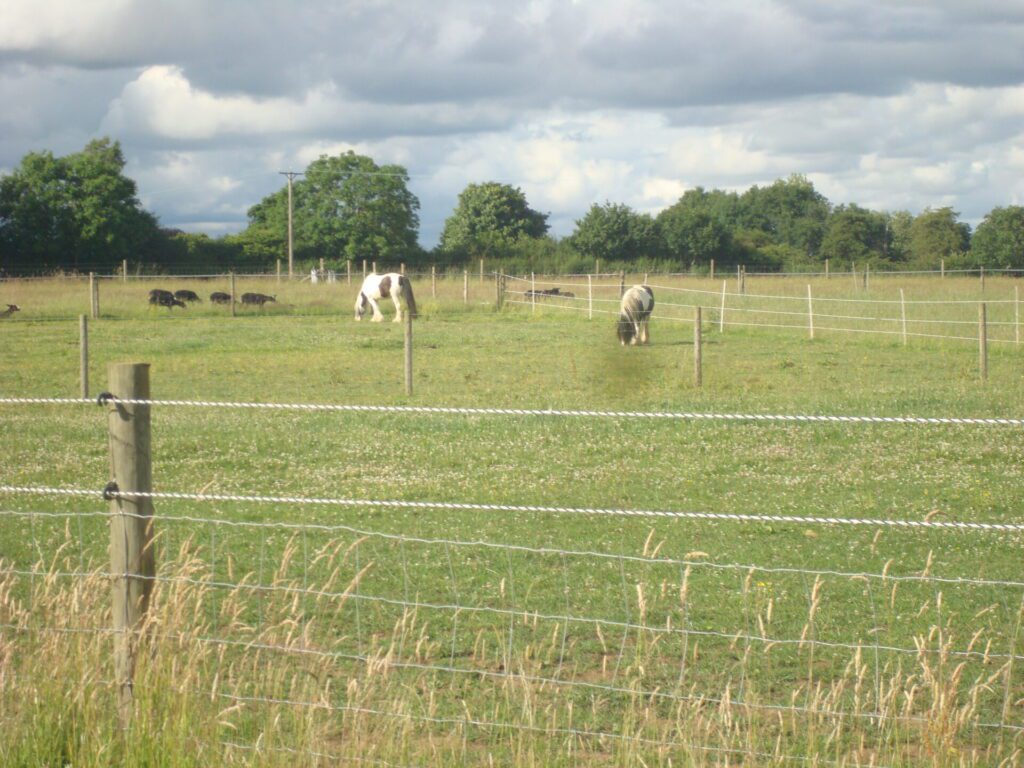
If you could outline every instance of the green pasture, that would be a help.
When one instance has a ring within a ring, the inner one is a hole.
[[[167,500],[156,502],[161,604],[191,640],[161,651],[193,659],[195,701],[212,708],[202,726],[152,692],[140,693],[155,727],[125,744],[109,715],[66,700],[68,686],[32,680],[32,658],[79,658],[64,677],[82,676],[94,647],[45,632],[72,620],[80,630],[106,625],[103,600],[67,597],[75,611],[48,614],[82,572],[103,568],[108,533],[104,517],[67,517],[70,512],[104,512],[102,500],[2,494],[0,510],[59,516],[0,515],[0,562],[16,571],[0,589],[0,624],[36,630],[0,632],[0,726],[14,735],[0,751],[4,764],[109,764],[88,750],[153,764],[294,764],[296,753],[372,758],[382,764],[649,765],[1012,765],[1021,757],[1024,721],[1022,587],[1021,533],[678,520],[658,517]],[[239,277],[236,288],[278,295],[264,310],[197,305],[171,311],[146,305],[148,288],[228,290],[221,279],[102,280],[99,319],[89,321],[90,394],[106,389],[107,363],[149,362],[154,399],[738,413],[1024,417],[1024,349],[1015,343],[1013,281],[929,278],[814,281],[814,296],[963,301],[963,305],[917,305],[932,330],[976,336],[977,301],[997,301],[987,380],[980,380],[977,341],[817,330],[729,325],[719,330],[715,281],[674,279],[659,292],[649,348],[619,348],[613,333],[614,280],[601,280],[588,318],[585,279],[560,283],[577,297],[530,304],[515,282],[498,312],[494,283],[472,276],[465,302],[462,278],[415,281],[421,315],[414,324],[414,395],[404,394],[402,326],[351,319],[355,288]],[[155,491],[883,519],[1020,523],[1024,446],[1020,426],[815,424],[534,416],[373,414],[157,406],[152,415]],[[56,280],[0,283],[0,303],[19,303],[23,311],[0,322],[0,397],[77,397],[79,390],[78,314],[89,313],[87,282]],[[0,405],[0,484],[102,489],[109,475],[105,414],[98,405]],[[735,308],[771,309],[758,295],[806,297],[805,283],[749,276]],[[680,303],[704,303],[703,387],[694,387],[692,313]],[[201,734],[203,746],[175,753],[155,732]],[[17,694],[27,684],[63,703],[28,708]],[[145,674],[187,688],[180,676],[148,661]],[[246,751],[270,723],[277,750]],[[95,735],[58,710],[79,711]],[[675,297],[669,286],[709,292]]]

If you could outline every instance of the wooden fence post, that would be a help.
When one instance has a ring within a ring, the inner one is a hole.
[[[694,332],[694,376],[695,386],[702,387],[702,309],[699,305],[695,307]]]
[[[377,265],[376,261],[372,261],[372,274],[377,274]]]
[[[495,280],[496,302],[496,308],[499,310],[503,309],[505,285],[504,273],[495,273]]]
[[[133,704],[133,675],[141,625],[147,611],[155,576],[155,556],[153,548],[153,504],[151,498],[133,495],[152,492],[150,405],[122,403],[121,400],[149,400],[149,364],[115,363],[108,366],[108,388],[115,398],[106,402],[112,482],[116,484],[118,494],[110,501],[110,564],[114,642],[114,667],[122,726],[131,720]]]
[[[436,265],[431,265],[431,284],[432,298],[436,299],[437,294],[436,291],[437,278],[436,277]]]
[[[812,341],[815,337],[814,326],[813,310],[812,289],[810,284],[807,284],[808,323],[809,337]]]
[[[905,347],[908,343],[907,330],[907,325],[904,288],[900,288],[900,293],[901,324],[902,332],[902,342]]]
[[[985,267],[981,265],[980,270],[980,289],[983,294],[985,290]]]
[[[864,279],[864,289],[869,290],[870,265],[868,262],[865,266]]]
[[[122,281],[127,283],[127,276],[128,266],[127,259],[122,259]]]
[[[405,382],[405,391],[407,396],[411,396],[413,392],[413,378],[412,347],[413,343],[412,336],[412,315],[407,306],[404,318],[404,360]]]
[[[88,320],[85,314],[79,316],[80,346],[80,385],[81,397],[88,400],[89,394],[88,369]]]
[[[279,285],[281,278],[281,259],[276,259],[276,280]]]
[[[90,307],[90,314],[92,319],[97,319],[99,316],[99,303],[98,284],[94,272],[89,272],[89,279]]]
[[[367,275],[367,260],[363,258],[362,263],[362,270],[363,278],[365,281],[365,279]]]
[[[1014,285],[1014,310],[1015,340],[1015,344],[1020,345],[1020,313],[1019,290],[1019,286]]]
[[[715,259],[710,259],[709,279],[713,281],[715,278]]]
[[[722,286],[721,299],[719,322],[719,328],[720,332],[724,332],[725,326],[726,295],[727,281],[723,280]]]
[[[945,274],[945,263],[944,259],[940,259],[940,278],[944,280]]]
[[[484,260],[482,257],[479,261],[480,283],[482,284],[484,281]]]
[[[352,278],[352,264],[351,259],[346,260],[346,264],[347,284],[351,286]]]
[[[852,276],[855,292],[859,287],[855,265],[855,261],[851,261],[851,278]]]
[[[741,272],[740,289],[740,293],[745,295],[745,285],[746,269],[745,264],[742,268]]]
[[[463,296],[464,304],[468,304],[469,298],[469,286],[468,269],[464,269]]]
[[[830,275],[830,263],[828,258],[826,258],[824,263],[825,265],[825,280],[829,279]]]
[[[235,274],[232,270],[230,274],[230,291],[231,297],[230,308],[232,317],[236,317],[236,293]]]
[[[980,376],[983,381],[987,380],[988,374],[987,333],[987,317],[986,304],[982,301],[979,305],[979,364]]]
[[[593,318],[593,295],[592,276],[588,274],[587,276],[588,298],[588,320]]]
[[[325,258],[319,258],[319,275],[320,279],[326,282]]]
[[[620,300],[625,292],[625,272],[623,269],[620,273]]]
[[[401,263],[400,264],[400,274],[405,275],[406,270],[406,266],[404,262],[403,262]]]
[[[536,288],[535,273],[531,271],[531,289],[530,293],[531,299],[531,313],[535,312],[536,308]]]
[[[600,273],[600,259],[595,259],[595,266],[594,273],[595,277],[599,277]]]

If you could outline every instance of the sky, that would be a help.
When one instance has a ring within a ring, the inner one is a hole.
[[[142,202],[167,227],[218,235],[244,229],[247,208],[285,184],[279,171],[303,169],[318,156],[351,150],[408,169],[410,190],[420,199],[420,243],[432,248],[466,184],[496,180],[522,189],[531,207],[548,214],[552,235],[568,236],[591,205],[612,202],[656,215],[693,186],[741,191],[796,173],[806,175],[831,202],[913,212],[949,205],[974,226],[994,207],[1024,203],[1024,0],[669,0],[665,2],[589,0],[0,0],[0,173],[12,171],[29,151],[72,153],[100,135],[120,141]]]

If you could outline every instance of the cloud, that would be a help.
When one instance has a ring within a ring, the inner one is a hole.
[[[99,134],[121,140],[141,192],[165,223],[226,229],[243,226],[245,209],[281,184],[278,170],[303,167],[320,154],[352,150],[409,168],[411,189],[420,197],[423,242],[432,245],[460,190],[468,183],[494,179],[522,187],[534,208],[550,212],[554,232],[567,235],[592,203],[621,202],[655,213],[691,186],[741,189],[795,172],[806,174],[834,201],[913,210],[948,202],[976,221],[993,205],[1020,201],[1024,104],[1024,11],[1019,4],[985,0],[967,5],[951,0],[840,0],[824,3],[807,0],[661,0],[532,0],[528,2],[437,0],[427,5],[400,0],[315,0],[286,6],[274,0],[89,0],[10,0],[0,27],[0,100],[17,108],[0,112],[0,168],[13,168],[28,150],[74,151]]]

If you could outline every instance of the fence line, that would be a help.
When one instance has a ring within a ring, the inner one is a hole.
[[[654,556],[643,556],[498,543],[484,540],[468,540],[420,537],[355,527],[350,525],[303,522],[228,520],[221,518],[207,518],[189,515],[172,515],[160,514],[160,523],[212,525],[233,528],[298,532],[348,533],[358,537],[378,538],[394,542],[465,548],[485,548],[539,555],[557,556],[712,570],[722,570],[750,573],[804,575],[845,579],[937,584],[958,586],[1004,587],[1024,590],[1024,581],[998,580],[963,577],[945,577],[921,574],[897,574],[862,571],[841,571],[807,568],[765,566],[741,563],[719,563],[698,559],[683,559]],[[90,518],[109,518],[119,515],[141,518],[137,515],[105,511],[65,512],[8,510],[0,509],[0,517],[33,517],[61,519]]]
[[[938,417],[738,413],[617,411],[607,410],[494,408],[486,407],[376,405],[344,404],[286,403],[168,399],[142,399],[118,398],[103,392],[99,398],[104,401],[108,398],[129,405],[134,405],[269,410],[285,411],[292,410],[316,412],[383,413],[475,416],[482,415],[538,417],[565,417],[728,421],[778,422],[791,423],[832,423],[991,426],[1024,426],[1024,418],[1008,417]],[[0,405],[95,405],[96,401],[86,398],[30,397],[0,397]]]
[[[242,494],[222,494],[177,492],[100,490],[30,486],[0,485],[0,492],[34,495],[71,496],[130,500],[150,499],[185,500],[201,502],[238,502],[272,504],[299,504],[321,506],[366,507],[408,509],[445,509],[455,511],[482,511],[569,514],[621,517],[641,517],[749,523],[784,523],[948,530],[997,531],[1005,532],[1024,531],[1024,523],[994,523],[924,520],[853,518],[825,516],[773,515],[687,511],[648,510],[545,505],[517,505],[467,502],[421,501],[336,498]]]

